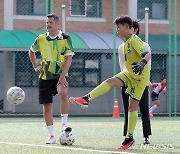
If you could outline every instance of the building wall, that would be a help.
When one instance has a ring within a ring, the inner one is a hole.
[[[113,0],[103,0],[102,3],[102,19],[106,20],[104,21],[95,22],[93,21],[72,21],[72,17],[70,17],[70,1],[68,0],[64,0],[58,1],[60,0],[54,0],[54,12],[59,15],[61,16],[61,5],[64,4],[66,5],[66,15],[67,19],[66,24],[66,31],[73,32],[77,31],[92,32],[112,32],[113,26],[113,11],[112,7],[113,3],[112,4]],[[41,16],[43,17],[39,17],[41,19],[36,19],[37,17],[36,17],[32,19],[14,19],[14,28],[15,30],[19,29],[36,30],[38,29],[45,30],[45,22],[46,16]],[[149,24],[149,33],[154,34],[168,34],[168,21],[166,21],[162,23],[156,20],[154,24],[150,19]],[[128,14],[128,0],[117,0],[117,5],[116,12],[117,16]],[[1,0],[2,2],[0,6],[0,11],[1,15],[0,22],[0,29],[3,29],[3,0]],[[177,15],[178,19],[177,21],[179,26],[180,22],[180,9],[178,9],[178,13]],[[141,33],[144,33],[144,24],[145,23],[141,22]],[[14,0],[14,16],[16,12],[16,0]],[[180,34],[180,27],[178,27],[178,34]],[[180,6],[180,1],[178,1],[178,6]],[[173,9],[172,7],[172,17],[173,15]],[[61,19],[60,21],[60,28],[61,26]]]
[[[148,28],[149,26],[149,34],[160,34],[160,35],[164,34],[168,34],[168,24],[149,24]],[[140,26],[140,34],[145,34],[145,28],[144,23],[141,23]]]
[[[1,0],[0,3],[1,1],[0,8],[0,29],[3,29],[4,17],[3,19],[4,15],[4,1]]]

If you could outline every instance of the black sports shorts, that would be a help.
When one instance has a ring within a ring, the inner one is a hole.
[[[159,94],[158,94],[153,91],[151,94],[151,97],[152,101],[158,100]]]
[[[57,83],[59,79],[59,76],[58,78],[47,80],[39,79],[39,104],[52,103],[53,101],[53,96],[54,96],[58,93],[57,90]]]

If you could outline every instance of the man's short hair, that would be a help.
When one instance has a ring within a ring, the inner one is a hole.
[[[121,25],[128,24],[130,30],[132,27],[132,20],[129,16],[125,15],[122,15],[124,16],[118,17],[114,20],[114,25],[123,24]]]
[[[47,18],[54,18],[55,23],[56,22],[59,22],[59,18],[58,15],[57,15],[53,13],[50,14],[49,15],[48,13]]]
[[[132,29],[133,27],[135,31],[137,28],[138,30],[136,33],[137,37],[139,35],[140,27],[139,23],[137,21],[133,21],[132,25]]]

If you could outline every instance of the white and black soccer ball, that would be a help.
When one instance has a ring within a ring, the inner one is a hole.
[[[24,101],[25,97],[25,93],[23,89],[19,87],[11,87],[7,92],[7,98],[8,102],[12,104],[13,105],[18,105],[22,103]]]
[[[75,139],[74,135],[72,131],[65,131],[65,130],[61,132],[59,137],[59,141],[61,145],[72,145],[74,143]]]

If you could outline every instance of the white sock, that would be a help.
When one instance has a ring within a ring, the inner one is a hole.
[[[61,114],[61,116],[62,126],[67,125],[68,114]]]
[[[51,126],[47,126],[47,128],[49,131],[50,136],[55,136],[54,133],[53,125],[49,125]]]
[[[149,110],[149,112],[154,112],[154,110],[156,110],[158,106],[157,105],[153,105]]]

